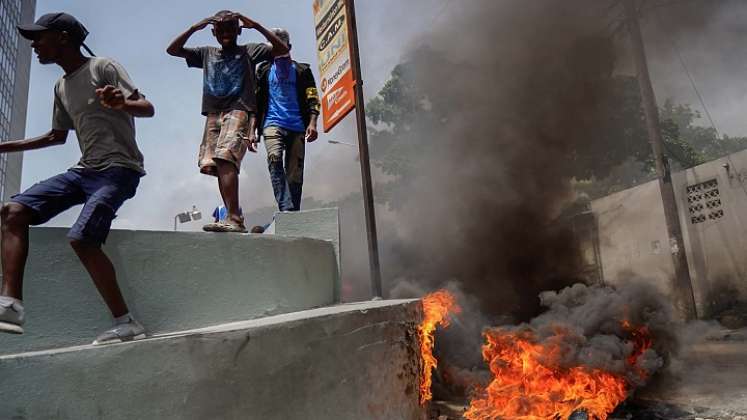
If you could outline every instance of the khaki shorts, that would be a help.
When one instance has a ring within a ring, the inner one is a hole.
[[[245,111],[233,110],[228,112],[212,113],[207,115],[204,133],[199,152],[198,164],[201,173],[217,177],[217,168],[216,159],[231,162],[239,172],[241,162],[247,150],[246,140],[249,133],[249,114]]]

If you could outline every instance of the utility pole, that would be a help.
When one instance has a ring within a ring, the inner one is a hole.
[[[367,128],[364,103],[362,74],[361,70],[354,0],[345,0],[347,4],[349,37],[351,46],[351,54],[355,93],[356,99],[355,106],[358,136],[358,143],[362,180],[362,187],[365,216],[368,239],[368,249],[372,294],[374,298],[383,298],[376,223],[372,182],[367,135]]]
[[[624,0],[630,36],[636,64],[638,80],[645,114],[649,139],[653,152],[662,199],[666,226],[669,238],[669,244],[675,271],[674,286],[676,297],[676,305],[687,320],[696,319],[697,315],[694,295],[683,237],[672,180],[669,161],[662,151],[663,143],[658,108],[650,77],[642,35],[638,18],[637,0]]]

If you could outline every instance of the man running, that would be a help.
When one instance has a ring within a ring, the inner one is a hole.
[[[83,56],[81,47],[88,49],[84,43],[89,31],[76,19],[67,13],[50,13],[42,16],[33,24],[18,26],[19,33],[29,40],[41,64],[57,64],[65,73],[55,84],[52,130],[36,138],[0,143],[0,153],[17,152],[65,144],[69,130],[75,130],[82,154],[80,161],[68,171],[36,184],[24,192],[15,196],[1,210],[2,287],[0,291],[0,331],[23,334],[24,312],[22,300],[22,283],[29,245],[29,226],[42,224],[73,206],[83,204],[82,212],[68,234],[71,246],[88,272],[114,318],[114,327],[97,336],[94,345],[133,340],[145,337],[145,329],[132,318],[118,285],[114,267],[101,247],[107,237],[116,212],[125,201],[134,196],[141,177],[145,174],[142,155],[136,143],[134,117],[153,117],[154,106],[141,95],[122,66],[111,59]]]

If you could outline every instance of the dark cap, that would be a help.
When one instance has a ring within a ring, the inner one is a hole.
[[[18,25],[17,27],[21,35],[27,39],[33,40],[37,33],[48,30],[64,31],[70,36],[72,40],[76,41],[82,44],[89,33],[87,29],[74,17],[66,13],[50,13],[42,16],[32,24]]]

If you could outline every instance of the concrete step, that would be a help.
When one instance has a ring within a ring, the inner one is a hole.
[[[418,377],[419,355],[416,328],[422,316],[418,301],[399,300],[356,303],[316,309],[158,336],[145,340],[101,347],[83,346],[0,356],[0,418],[19,420],[139,419],[178,420],[240,419],[285,420],[373,419],[416,420],[422,415],[418,402]]]
[[[298,237],[307,237],[325,240],[332,242],[338,258],[338,264],[340,259],[340,217],[338,208],[324,208],[318,209],[305,210],[294,212],[277,212],[274,216],[274,228],[273,233],[278,235]]]
[[[105,248],[116,267],[120,285],[132,312],[152,333],[159,334],[192,329],[206,326],[335,304],[338,288],[338,266],[333,244],[323,240],[272,235],[245,235],[192,232],[115,231],[111,233]],[[69,246],[66,236],[67,228],[33,228],[31,232],[31,247],[25,278],[26,333],[22,336],[0,335],[0,355],[65,347],[90,343],[96,335],[111,325],[111,318],[89,277]]]

